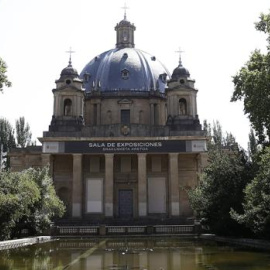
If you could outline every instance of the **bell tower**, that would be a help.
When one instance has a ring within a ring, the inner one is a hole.
[[[171,128],[173,130],[181,130],[185,131],[190,130],[201,130],[201,127],[197,113],[197,94],[198,90],[194,88],[195,80],[191,79],[189,71],[183,66],[180,54],[178,66],[174,70],[171,78],[168,82],[168,87],[166,91],[167,95],[167,112],[168,116],[167,123]],[[181,51],[177,52],[181,53]]]
[[[52,90],[54,97],[53,114],[49,131],[59,132],[72,131],[80,131],[84,123],[83,114],[84,98],[83,81],[79,77],[77,70],[72,67],[71,56],[72,51],[70,49],[69,53],[70,53],[69,63],[67,67],[63,69],[58,80],[55,81],[56,85],[56,89]]]

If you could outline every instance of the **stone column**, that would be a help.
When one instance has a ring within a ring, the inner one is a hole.
[[[141,154],[137,154],[138,160],[138,204],[138,212],[140,217],[145,216],[147,216],[147,186],[146,159],[146,154],[144,153],[139,153]]]
[[[159,125],[160,125],[160,104],[156,103],[158,104],[154,105],[155,109],[154,108],[155,113],[155,117],[154,124]]]
[[[154,111],[154,105],[152,102],[150,105],[150,124],[153,125],[154,125],[154,120],[155,116]]]
[[[82,154],[73,154],[73,173],[72,192],[72,217],[81,217],[82,215]]]
[[[178,172],[178,153],[169,153],[169,191],[170,197],[169,195],[170,211],[170,215],[173,216],[178,216],[180,212],[179,211],[179,190],[178,177],[179,179]]]
[[[113,180],[113,172],[114,174],[113,165],[114,154],[105,154],[105,216],[108,217],[113,217],[113,195],[114,191]]]
[[[101,103],[97,103],[97,125],[101,125]]]

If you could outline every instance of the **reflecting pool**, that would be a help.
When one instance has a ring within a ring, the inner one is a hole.
[[[0,270],[60,270],[64,269],[75,270],[89,269],[90,270],[125,270],[129,269],[146,270],[216,270],[263,270],[270,269],[270,255],[266,252],[261,252],[234,246],[234,247],[214,242],[182,238],[126,238],[91,239],[75,239],[61,240],[9,250],[0,251]]]

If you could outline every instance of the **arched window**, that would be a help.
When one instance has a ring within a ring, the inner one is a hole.
[[[187,104],[186,99],[182,98],[180,99],[179,100],[179,114],[182,115],[186,115],[187,113]]]
[[[72,111],[72,101],[69,99],[65,99],[64,102],[64,115],[66,116],[70,116],[72,112],[71,109]]]

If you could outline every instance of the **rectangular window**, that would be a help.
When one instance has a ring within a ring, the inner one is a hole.
[[[128,110],[124,109],[126,110],[121,110],[121,124],[125,125],[129,125],[130,123],[130,110]]]
[[[86,212],[89,213],[102,213],[103,211],[103,179],[87,179],[86,194],[87,198],[86,199]]]
[[[153,214],[156,213],[162,214],[160,213],[166,213],[166,180],[167,179],[159,177],[161,178],[148,178],[148,211],[151,215],[152,212]]]

